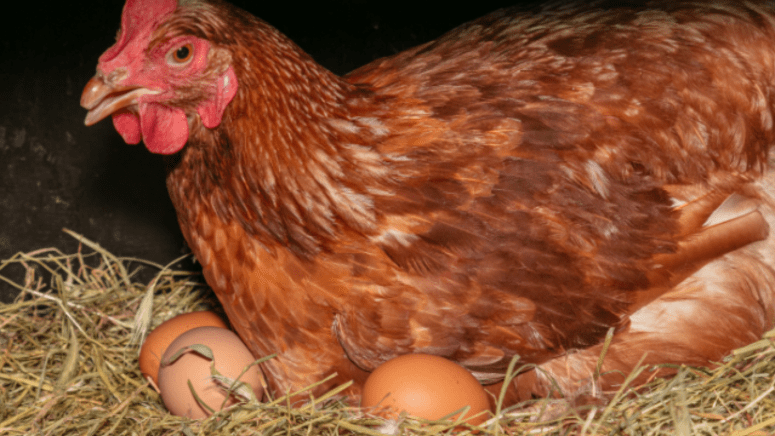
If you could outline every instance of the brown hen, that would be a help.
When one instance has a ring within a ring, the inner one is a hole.
[[[508,399],[549,394],[554,381],[564,395],[580,392],[591,382],[607,331],[615,332],[595,388],[614,389],[639,362],[705,365],[760,336],[775,320],[775,242],[767,231],[775,222],[774,175],[767,157],[774,138],[775,13],[758,2],[718,3],[694,1],[610,2],[570,6],[562,2],[528,11],[504,9],[453,30],[437,40],[372,63],[341,78],[328,72],[270,25],[222,1],[127,0],[116,44],[104,54],[82,97],[89,125],[111,115],[118,131],[129,144],[143,140],[151,151],[168,155],[167,185],[184,235],[237,332],[256,356],[279,354],[262,367],[275,394],[299,390],[335,372],[337,376],[315,390],[314,395],[345,381],[356,380],[347,392],[355,402],[365,376],[387,359],[407,353],[431,353],[460,362],[485,385],[500,382],[513,356],[526,365]]]

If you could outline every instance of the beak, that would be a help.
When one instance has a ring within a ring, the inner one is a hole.
[[[139,96],[150,94],[157,94],[160,92],[137,86],[135,87],[130,86],[116,85],[106,82],[105,77],[98,73],[86,84],[81,97],[81,106],[88,110],[85,122],[85,126],[90,126],[100,121],[110,115],[121,109],[137,105],[137,100]]]

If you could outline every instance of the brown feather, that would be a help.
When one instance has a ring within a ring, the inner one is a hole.
[[[419,47],[371,63],[341,78],[327,71],[271,26],[221,1],[184,3],[153,32],[158,43],[173,35],[194,34],[213,43],[208,69],[232,67],[240,85],[218,128],[207,129],[188,105],[190,136],[185,149],[169,159],[167,185],[184,234],[235,329],[256,356],[279,353],[262,366],[274,393],[298,390],[335,372],[337,376],[312,394],[351,379],[357,381],[348,392],[356,399],[364,376],[384,361],[404,353],[433,353],[462,363],[486,384],[501,380],[513,355],[541,369],[518,377],[512,400],[531,393],[547,395],[554,377],[563,393],[573,393],[589,383],[607,331],[616,331],[603,370],[629,373],[644,354],[648,363],[706,364],[759,335],[774,322],[775,255],[769,227],[775,225],[772,174],[766,157],[775,139],[772,117],[775,80],[775,13],[761,2],[732,3],[681,1],[596,1],[588,5],[558,3],[526,12],[515,9],[497,11]],[[182,102],[199,102],[201,85],[181,89]],[[617,372],[598,381],[605,390],[623,380]],[[737,210],[726,198],[745,198],[747,210]]]

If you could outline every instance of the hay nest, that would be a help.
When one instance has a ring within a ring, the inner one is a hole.
[[[174,416],[166,411],[159,396],[141,376],[136,360],[143,335],[152,327],[177,314],[197,310],[217,309],[218,303],[197,274],[178,271],[146,261],[116,257],[80,235],[68,232],[81,243],[76,253],[66,254],[52,248],[21,254],[0,262],[0,279],[20,290],[15,303],[0,305],[0,434],[13,435],[163,435],[170,434],[199,435],[286,435],[389,434],[412,435],[462,434],[495,435],[596,435],[607,434],[648,435],[766,435],[775,433],[775,329],[759,341],[732,353],[714,369],[682,367],[675,378],[654,380],[636,393],[623,389],[605,406],[569,408],[564,400],[546,399],[503,410],[478,429],[443,421],[432,422],[405,418],[393,423],[370,416],[335,399],[339,388],[298,409],[290,407],[285,397],[262,403],[255,402],[239,404],[200,421]],[[151,283],[138,283],[135,278],[140,269],[157,271]],[[25,273],[20,281],[8,278],[12,270]]]

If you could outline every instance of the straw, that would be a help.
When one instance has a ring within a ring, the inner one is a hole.
[[[54,248],[37,250],[0,261],[0,280],[20,291],[17,300],[0,308],[0,435],[259,435],[310,436],[347,434],[382,435],[439,435],[443,434],[510,435],[769,435],[775,432],[775,329],[757,341],[735,351],[712,369],[681,367],[671,379],[656,379],[635,391],[628,385],[638,371],[652,370],[641,366],[606,406],[571,407],[566,399],[542,399],[506,408],[499,404],[494,416],[478,428],[452,421],[430,421],[404,416],[394,422],[374,417],[342,401],[341,393],[348,385],[340,386],[302,407],[290,407],[290,395],[260,403],[253,398],[198,421],[171,415],[164,407],[160,397],[141,376],[137,361],[141,340],[151,328],[174,315],[199,310],[220,310],[219,304],[199,275],[144,260],[117,257],[82,235],[66,231],[81,244],[76,253],[66,254]],[[157,274],[150,283],[138,283],[135,277],[140,269],[151,269]],[[509,367],[509,377],[526,368],[515,359]],[[22,278],[11,279],[11,270],[24,272]]]

